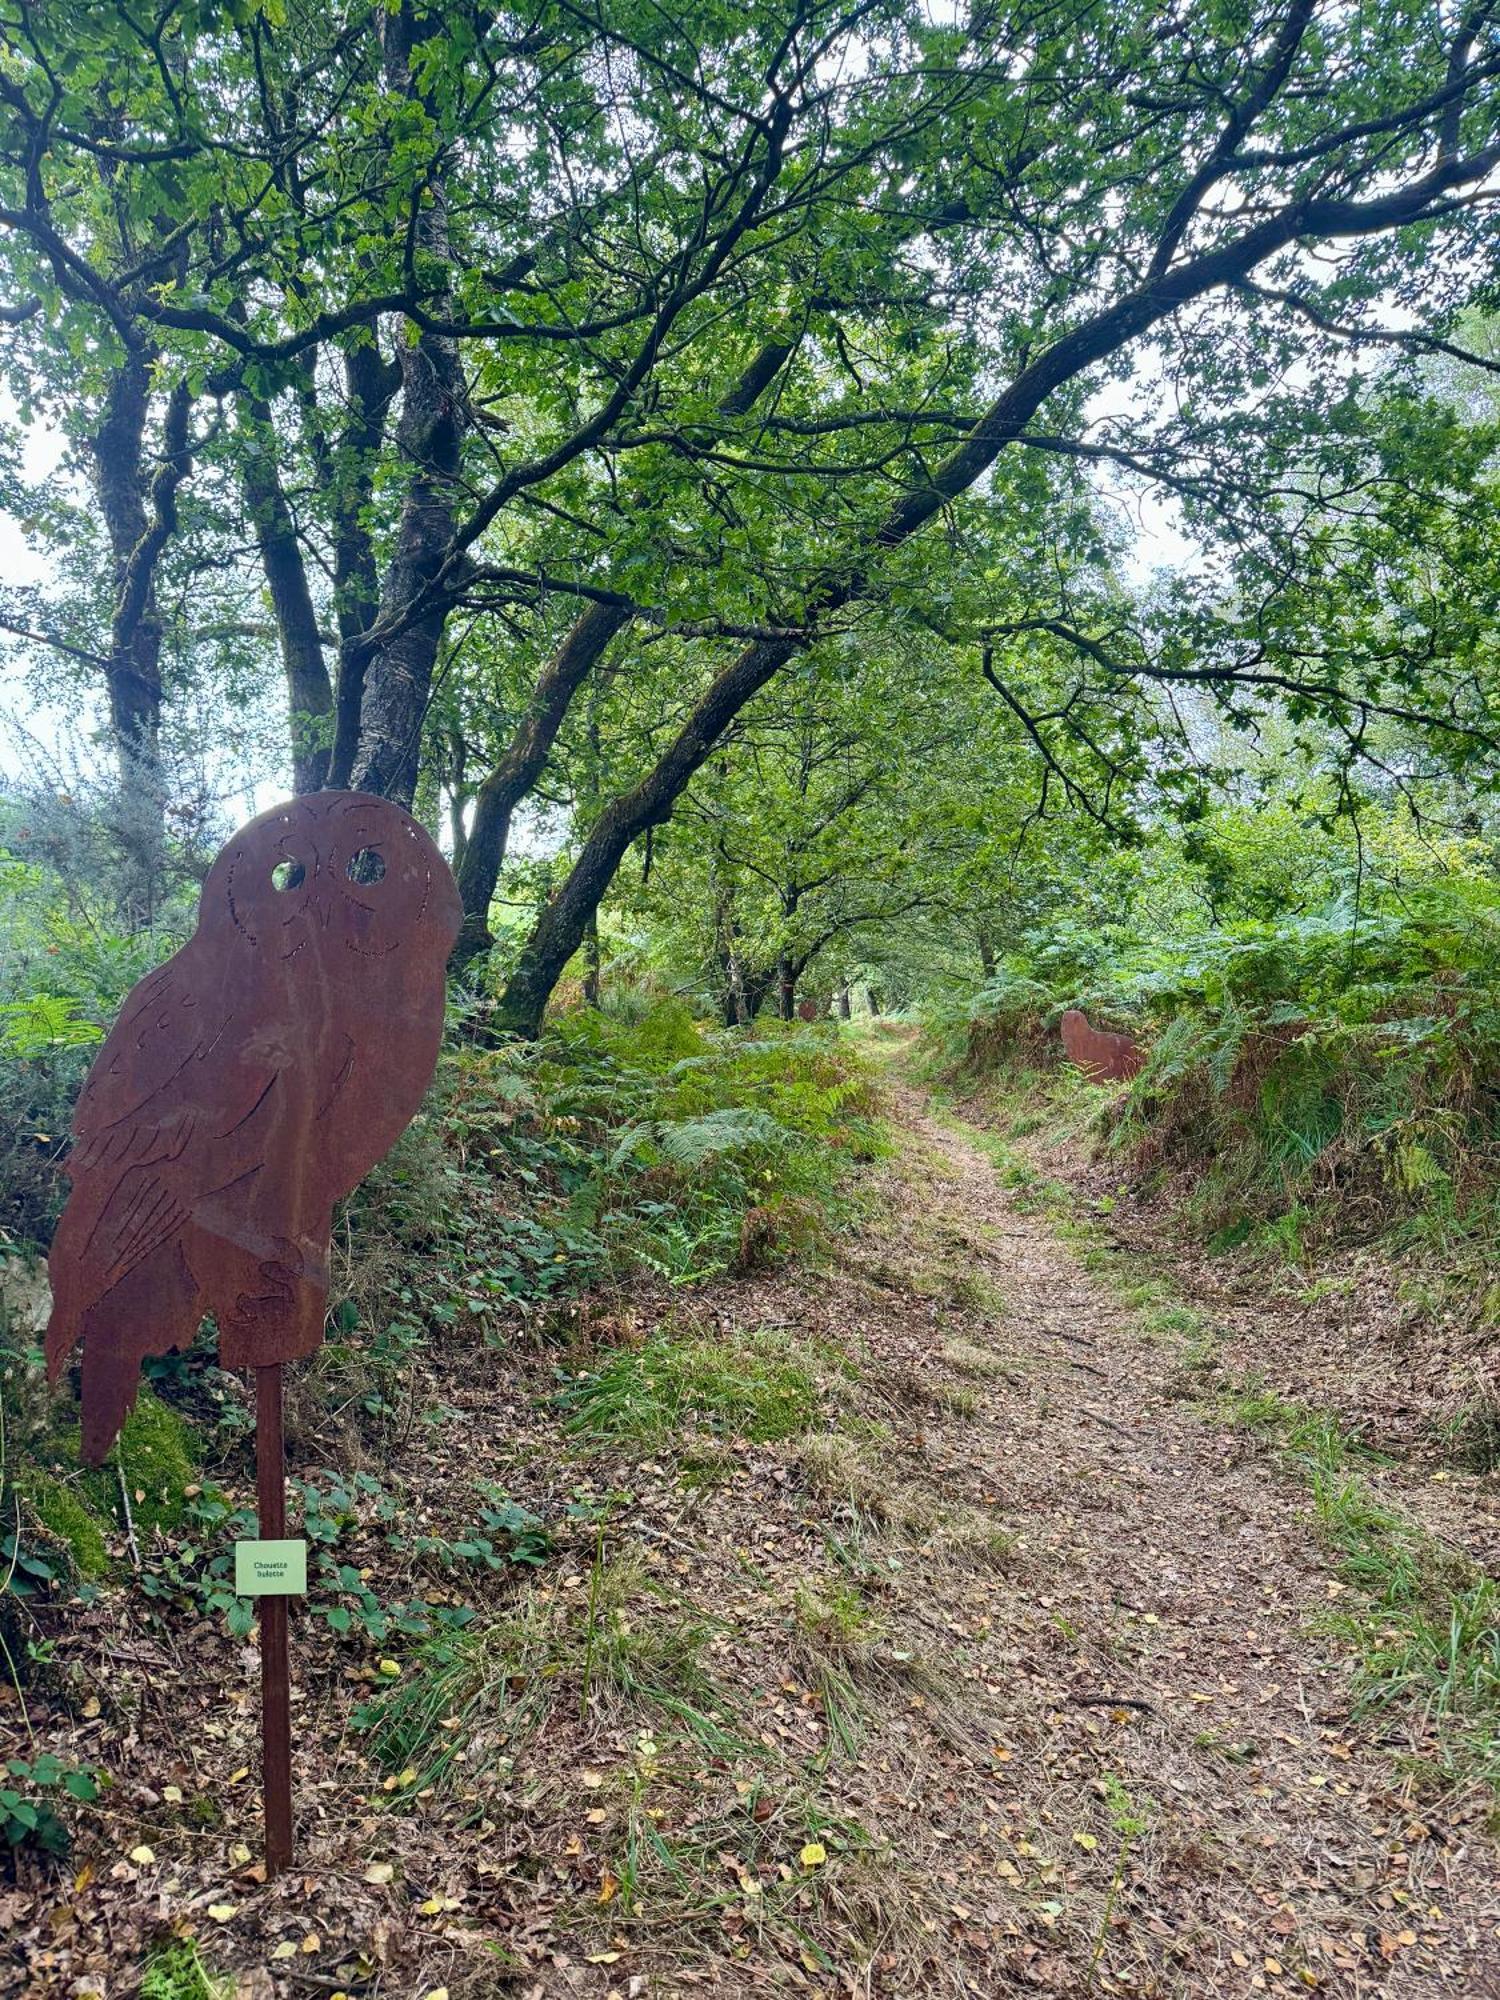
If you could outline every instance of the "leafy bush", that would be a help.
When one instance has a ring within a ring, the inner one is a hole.
[[[0,1230],[24,1242],[46,1243],[66,1191],[59,1170],[75,1099],[96,1049],[131,985],[178,946],[190,918],[186,902],[173,910],[158,928],[129,937],[120,933],[86,874],[74,881],[0,846]]]
[[[99,1776],[87,1768],[65,1764],[52,1753],[43,1752],[30,1759],[15,1756],[5,1764],[5,1781],[0,1783],[0,1838],[13,1850],[27,1845],[54,1857],[63,1858],[70,1852],[70,1833],[60,1808],[60,1801],[91,1802],[99,1796]]]
[[[1320,1232],[1365,1240],[1406,1222],[1437,1238],[1493,1230],[1500,1207],[1500,889],[1478,844],[1453,842],[1412,855],[1385,829],[1401,868],[1349,882],[1330,869],[1322,898],[1288,914],[1239,914],[1210,921],[1201,905],[1182,895],[1170,926],[1059,923],[1022,939],[992,983],[934,1014],[927,1036],[933,1062],[952,1076],[1017,1080],[1062,1064],[1055,1023],[1066,1006],[1083,1007],[1097,1026],[1128,1025],[1147,1039],[1150,1060],[1127,1094],[1112,1093],[1099,1114],[1106,1142],[1142,1176],[1165,1169],[1192,1177],[1191,1218],[1219,1246],[1271,1232],[1295,1256]],[[1292,840],[1298,831],[1273,818],[1266,840]],[[1265,874],[1264,845],[1251,854]]]

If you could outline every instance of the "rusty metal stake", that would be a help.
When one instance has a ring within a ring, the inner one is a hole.
[[[266,1878],[269,1882],[291,1865],[293,1847],[288,1598],[268,1595],[260,1600],[260,1636],[262,1683],[263,1780]],[[285,1539],[285,1477],[282,1402],[282,1366],[277,1364],[257,1368],[257,1480],[259,1535],[262,1540]]]

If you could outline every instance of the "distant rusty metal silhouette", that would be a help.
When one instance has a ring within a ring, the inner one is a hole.
[[[1129,1081],[1138,1074],[1146,1062],[1146,1051],[1133,1035],[1094,1029],[1081,1009],[1069,1009],[1062,1016],[1060,1026],[1061,1038],[1067,1059],[1096,1081]]]
[[[433,1074],[444,1016],[444,964],[462,913],[450,869],[426,831],[399,806],[369,795],[330,791],[293,800],[251,821],[219,854],[203,886],[197,930],[177,954],[135,986],[92,1068],[76,1106],[68,1170],[73,1186],[48,1259],[54,1300],[45,1345],[52,1378],[82,1339],[84,1457],[101,1461],[134,1402],[143,1359],[191,1344],[206,1313],[217,1320],[220,1361],[227,1367],[264,1367],[308,1355],[323,1339],[332,1209],[389,1150],[411,1119]]]
[[[822,1004],[810,998],[805,998],[797,1004],[796,1013],[798,1018],[804,1022],[810,1022],[821,1018],[825,1010]]]

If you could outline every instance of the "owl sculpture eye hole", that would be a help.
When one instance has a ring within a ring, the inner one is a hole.
[[[381,880],[386,872],[386,864],[379,850],[372,847],[364,847],[351,856],[346,868],[346,875],[350,881],[359,884],[368,884]]]
[[[271,870],[271,882],[278,891],[290,891],[301,885],[305,878],[305,869],[300,861],[293,858],[279,861]]]

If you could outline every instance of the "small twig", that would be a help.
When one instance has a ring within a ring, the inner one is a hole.
[[[1075,1705],[1090,1707],[1125,1708],[1156,1716],[1158,1712],[1154,1706],[1142,1699],[1110,1695],[1089,1695],[1070,1693],[1068,1699]]]
[[[1083,1415],[1090,1419],[1128,1439],[1132,1437],[1132,1433],[1125,1427],[1111,1419],[1085,1406],[1080,1406]]]
[[[133,1523],[133,1516],[123,1460],[120,1456],[116,1464],[122,1501],[128,1546],[134,1570],[139,1573],[142,1567],[142,1563]]]
[[[1037,1330],[1050,1337],[1082,1347],[1093,1347],[1095,1342],[1085,1337],[1050,1327],[1039,1327]]]

